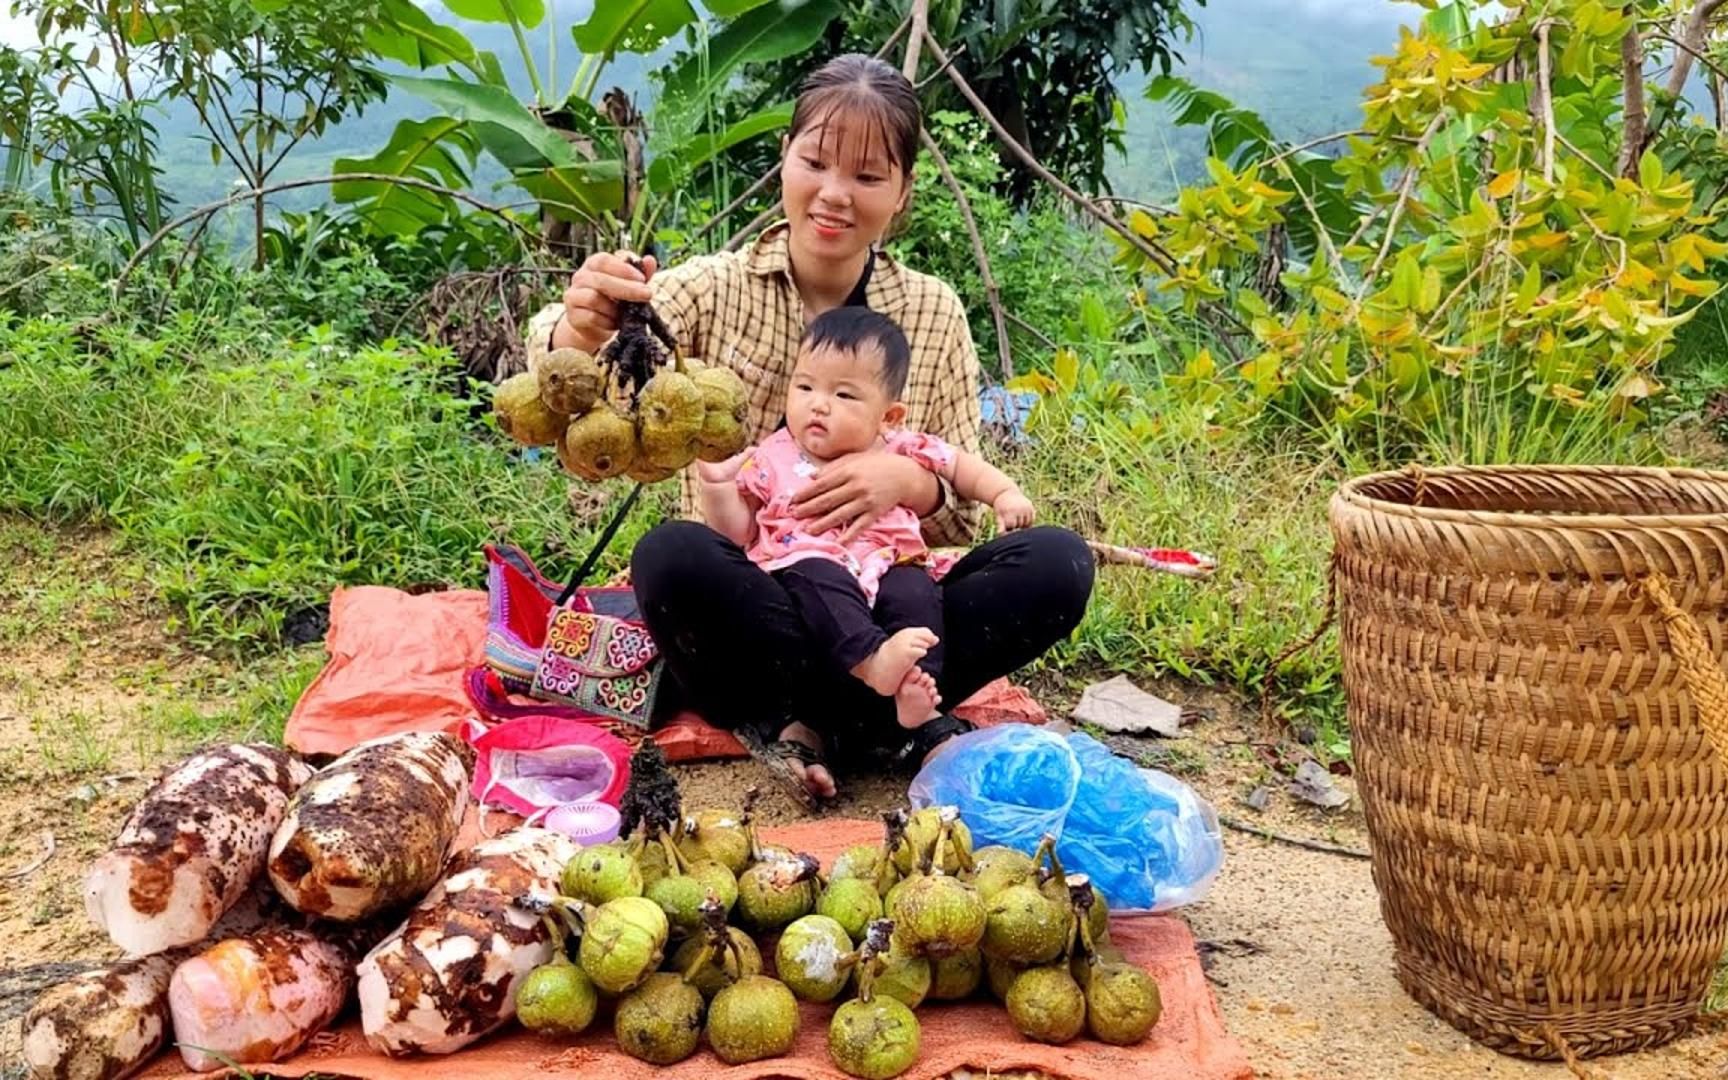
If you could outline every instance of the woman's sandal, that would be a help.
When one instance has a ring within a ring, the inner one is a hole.
[[[895,756],[896,765],[916,771],[921,768],[928,754],[952,738],[976,730],[976,725],[951,714],[945,713],[912,730],[908,741]]]
[[[806,767],[818,765],[828,767],[822,752],[800,741],[783,739],[767,743],[756,730],[743,728],[736,733],[753,758],[768,768],[791,797],[809,812],[819,809],[822,799],[808,787],[800,773],[793,767],[794,763]]]

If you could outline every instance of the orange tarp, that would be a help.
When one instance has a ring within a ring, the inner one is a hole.
[[[1160,984],[1164,1012],[1148,1041],[1134,1047],[1114,1047],[1084,1038],[1066,1046],[1048,1046],[1024,1039],[1013,1030],[1000,1003],[985,998],[961,1003],[928,1003],[918,1010],[923,1039],[920,1060],[903,1076],[911,1080],[932,1080],[964,1067],[979,1071],[1037,1070],[1064,1080],[1249,1080],[1254,1074],[1242,1048],[1226,1033],[1186,923],[1169,916],[1113,917],[1110,938],[1129,959],[1146,967]],[[655,1067],[628,1057],[618,1050],[605,1013],[583,1037],[568,1043],[537,1037],[513,1025],[453,1055],[390,1060],[371,1051],[353,1018],[286,1063],[249,1070],[253,1076],[355,1076],[378,1080],[411,1080],[433,1074],[440,1080],[511,1080],[530,1077],[604,1077],[608,1080],[648,1080],[653,1077],[712,1080],[846,1080],[827,1057],[826,1032],[833,1005],[802,1005],[799,1037],[790,1056],[738,1066],[724,1066],[705,1046],[693,1057],[671,1067]],[[817,855],[826,864],[850,845],[880,841],[880,823],[850,820],[823,820],[763,831],[766,839]],[[160,1058],[144,1076],[190,1080],[175,1052]]]

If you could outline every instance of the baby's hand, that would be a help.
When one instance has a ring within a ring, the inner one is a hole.
[[[747,449],[721,462],[713,463],[697,461],[696,466],[699,478],[706,484],[725,485],[735,482],[744,461],[751,451]]]
[[[1019,529],[1031,525],[1035,517],[1035,506],[1016,488],[1011,488],[997,498],[993,504],[993,509],[1000,529],[1005,532]]]

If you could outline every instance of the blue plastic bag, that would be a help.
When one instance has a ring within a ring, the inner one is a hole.
[[[1010,724],[980,730],[949,740],[913,781],[909,793],[913,806],[953,805],[971,830],[975,849],[997,843],[1031,853],[1046,832],[1057,837],[1056,851],[1067,871],[1086,874],[1115,911],[1167,911],[1198,900],[1207,893],[1223,861],[1222,838],[1214,812],[1191,787],[1163,773],[1138,768],[1082,732],[1061,736],[1040,727]]]

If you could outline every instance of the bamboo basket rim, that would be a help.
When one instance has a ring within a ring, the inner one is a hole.
[[[1728,527],[1728,512],[1702,510],[1690,513],[1634,513],[1616,514],[1467,509],[1425,506],[1365,494],[1363,489],[1397,480],[1457,477],[1528,476],[1558,478],[1620,478],[1665,481],[1698,481],[1728,486],[1728,471],[1685,467],[1603,465],[1510,465],[1414,466],[1359,475],[1342,482],[1333,498],[1356,509],[1425,521],[1536,529],[1614,529],[1626,527],[1658,528],[1703,525]]]

